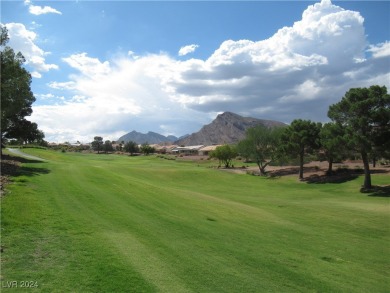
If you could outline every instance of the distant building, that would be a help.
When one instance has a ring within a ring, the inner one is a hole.
[[[174,154],[191,155],[197,155],[199,154],[199,150],[203,147],[205,146],[203,145],[197,145],[193,146],[186,146],[182,147],[178,146],[172,149],[172,153]]]
[[[207,156],[219,146],[222,146],[220,145],[210,145],[212,146],[207,146],[203,147],[198,151],[199,155],[206,156]]]

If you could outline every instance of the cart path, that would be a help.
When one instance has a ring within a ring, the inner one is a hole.
[[[27,154],[23,152],[19,149],[9,148],[7,148],[7,150],[14,154],[28,159],[42,161],[47,161],[47,160],[31,155]]]

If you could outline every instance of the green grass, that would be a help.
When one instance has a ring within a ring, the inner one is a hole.
[[[36,292],[388,292],[390,285],[390,206],[388,197],[373,197],[359,193],[362,177],[340,184],[309,184],[300,182],[293,176],[271,179],[219,171],[195,164],[166,160],[152,156],[142,157],[64,153],[28,148],[25,152],[50,160],[42,163],[24,163],[22,175],[14,177],[8,193],[2,200],[2,284],[3,288],[10,281],[32,280],[38,282],[38,287],[29,291]],[[389,184],[389,175],[373,175],[373,184]],[[11,292],[26,292],[21,289],[11,288]]]

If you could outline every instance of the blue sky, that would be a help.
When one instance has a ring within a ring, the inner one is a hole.
[[[47,141],[91,141],[96,134],[112,140],[132,130],[143,132],[151,131],[178,136],[196,131],[216,117],[219,112],[230,111],[246,116],[290,122],[297,118],[326,122],[328,106],[338,101],[349,88],[378,84],[390,87],[390,2],[386,1],[227,1],[176,2],[156,1],[150,2],[114,1],[1,1],[1,23],[9,28],[10,46],[24,54],[27,61],[26,68],[33,74],[32,88],[37,100],[34,104],[31,119],[45,132]]]

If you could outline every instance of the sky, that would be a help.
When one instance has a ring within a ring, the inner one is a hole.
[[[390,87],[390,1],[384,1],[173,1],[1,1],[1,24],[7,27],[10,39],[8,45],[25,56],[25,66],[32,76],[31,88],[36,98],[30,120],[37,123],[48,142],[91,142],[94,136],[102,136],[104,140],[116,140],[122,135],[134,130],[145,133],[151,131],[166,135],[180,136],[198,131],[202,126],[211,122],[220,113],[229,111],[245,116],[291,123],[295,119],[307,119],[318,122],[328,122],[327,112],[330,105],[338,102],[350,88],[375,85]]]

